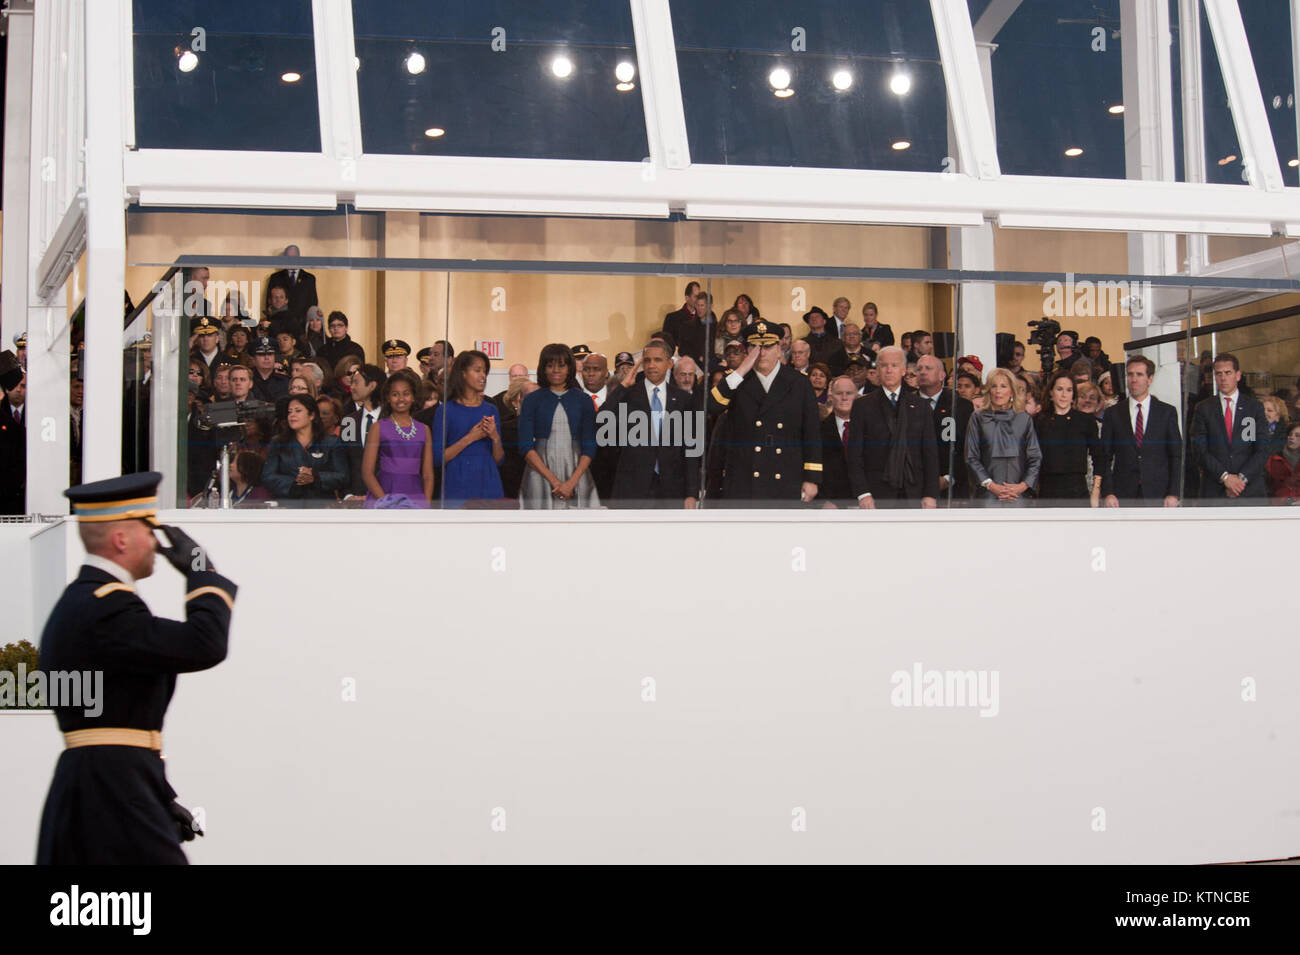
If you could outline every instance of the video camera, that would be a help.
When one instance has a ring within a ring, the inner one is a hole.
[[[272,421],[276,418],[276,408],[274,403],[255,400],[248,400],[241,402],[230,400],[202,405],[197,409],[198,425],[202,430],[241,429],[245,421],[256,419]]]
[[[1045,316],[1039,320],[1027,322],[1027,326],[1031,329],[1027,347],[1037,346],[1039,350],[1041,369],[1044,374],[1049,373],[1055,363],[1054,352],[1056,341],[1061,331],[1060,323]]]

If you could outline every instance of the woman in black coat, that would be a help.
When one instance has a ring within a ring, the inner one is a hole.
[[[1100,438],[1096,416],[1075,409],[1075,385],[1068,371],[1062,370],[1052,375],[1042,409],[1036,418],[1035,425],[1042,458],[1037,498],[1039,506],[1084,506],[1084,500],[1090,500],[1093,507],[1099,506],[1100,478],[1097,467],[1100,448]],[[1089,458],[1093,461],[1092,487],[1088,483]]]
[[[286,424],[269,446],[261,482],[272,498],[290,506],[320,506],[335,499],[335,492],[345,489],[349,482],[349,470],[343,447],[338,437],[324,433],[317,402],[308,395],[290,395],[285,408]]]

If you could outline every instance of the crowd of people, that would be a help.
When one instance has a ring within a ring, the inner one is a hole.
[[[1078,506],[1173,505],[1188,502],[1300,504],[1300,390],[1252,395],[1233,354],[1203,355],[1200,388],[1180,411],[1149,393],[1156,368],[1140,355],[1113,366],[1098,339],[1060,331],[1049,367],[1037,373],[1024,368],[1025,345],[1017,341],[998,367],[970,354],[945,364],[928,329],[895,333],[872,301],[855,313],[847,296],[807,311],[799,328],[765,319],[751,297],[741,293],[719,318],[698,281],[687,284],[683,302],[640,347],[608,357],[583,345],[549,344],[540,350],[533,375],[525,364],[510,365],[506,390],[488,396],[489,357],[440,340],[415,350],[404,340],[385,340],[374,362],[350,336],[348,316],[320,308],[313,275],[292,267],[272,274],[258,319],[232,294],[215,311],[204,296],[191,316],[185,486],[191,506],[220,506],[218,462],[227,459],[231,505],[394,508],[791,507]],[[14,355],[0,380],[0,488],[6,513],[22,513],[22,359]],[[79,460],[81,390],[74,366],[72,397],[73,468]],[[139,404],[149,377],[147,357],[131,400]],[[195,268],[187,278],[204,289],[208,270]]]

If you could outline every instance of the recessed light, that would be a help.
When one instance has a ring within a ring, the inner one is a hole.
[[[832,77],[832,83],[835,89],[842,91],[848,90],[852,85],[853,77],[850,71],[842,69],[835,72]]]
[[[910,148],[911,144],[910,141],[904,140],[900,140],[892,143],[892,149],[898,151],[902,151]]]
[[[1288,166],[1293,168],[1300,167],[1300,158],[1294,158],[1288,161]]]
[[[635,89],[635,83],[629,82],[621,82],[616,84],[616,90],[620,92],[627,92]]]
[[[558,78],[564,78],[570,76],[573,70],[573,63],[567,56],[559,55],[554,58],[551,63],[551,72]]]
[[[412,51],[405,60],[405,67],[408,73],[412,75],[417,75],[423,72],[426,66],[426,61],[424,56],[418,52]]]
[[[634,78],[636,71],[635,66],[630,62],[626,61],[622,61],[617,64],[615,71],[616,79],[621,83],[630,83]]]
[[[912,82],[910,77],[906,72],[898,71],[892,75],[889,85],[892,92],[899,96],[905,95],[910,91]]]
[[[424,133],[428,138],[438,138],[445,135],[445,129],[438,127],[432,127],[425,130]]]
[[[1079,147],[1071,147],[1064,150],[1064,155],[1071,158],[1081,156],[1085,150]]]
[[[788,69],[781,67],[777,67],[770,72],[769,77],[769,84],[776,90],[780,91],[789,87],[791,80],[791,75]]]
[[[1230,154],[1217,161],[1217,164],[1221,166],[1225,166],[1237,160],[1238,157],[1234,154]]]
[[[192,71],[197,67],[198,61],[197,55],[193,51],[185,50],[178,58],[178,69],[182,72],[187,73]]]
[[[301,80],[301,74],[293,71],[289,71],[281,75],[281,80],[286,83],[295,83]]]
[[[774,95],[779,98],[787,98],[794,95],[794,90],[787,88],[785,89],[774,90]]]
[[[361,63],[359,56],[354,56],[354,71],[358,71],[360,67]]]
[[[1123,114],[1125,111],[1125,106],[1122,104],[1117,104],[1109,107],[1108,112],[1113,115]]]

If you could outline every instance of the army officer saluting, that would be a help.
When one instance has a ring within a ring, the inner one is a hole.
[[[761,319],[748,325],[740,334],[748,350],[743,362],[710,392],[709,412],[727,411],[721,432],[722,446],[711,453],[724,455],[723,495],[726,506],[787,506],[815,499],[822,480],[820,421],[815,394],[807,377],[781,362],[780,327]]]
[[[225,659],[236,585],[213,571],[205,553],[181,530],[156,523],[158,472],[149,472],[80,485],[65,492],[74,505],[86,557],[77,577],[63,592],[41,634],[40,663],[43,671],[101,671],[103,681],[99,716],[91,718],[79,707],[56,706],[55,713],[66,740],[42,814],[37,864],[186,864],[180,844],[193,838],[197,828],[166,780],[161,754],[163,721],[179,673],[209,669]],[[187,578],[185,622],[156,618],[135,591],[136,580],[152,575],[156,549]],[[154,536],[157,528],[169,539],[165,547]]]

